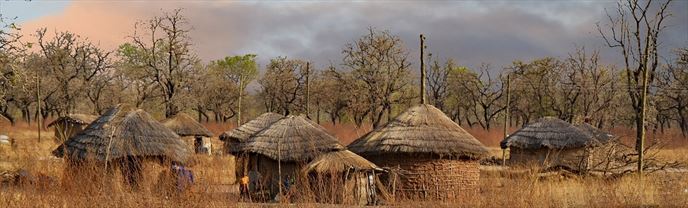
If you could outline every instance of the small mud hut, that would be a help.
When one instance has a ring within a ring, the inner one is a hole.
[[[154,119],[143,110],[118,106],[110,109],[80,132],[67,140],[59,147],[53,151],[53,155],[66,158],[67,163],[66,176],[74,176],[71,182],[82,185],[95,184],[100,180],[111,181],[110,177],[99,178],[103,176],[112,176],[114,168],[119,168],[122,174],[125,183],[135,189],[138,188],[143,177],[142,170],[144,161],[152,160],[166,164],[170,162],[185,164],[190,156],[190,151],[187,145],[182,141],[178,135]],[[104,170],[106,174],[101,174]]]
[[[348,150],[341,150],[327,153],[317,157],[304,168],[304,172],[309,175],[311,182],[311,189],[316,196],[317,203],[330,203],[354,205],[374,205],[377,200],[377,195],[376,172],[380,174],[383,170],[376,165],[362,157]]]
[[[68,114],[70,115],[60,117],[56,119],[47,125],[48,128],[53,127],[54,129],[54,135],[57,143],[61,143],[80,132],[89,124],[98,118],[98,116],[85,114]]]
[[[207,128],[186,114],[184,113],[180,113],[172,117],[161,121],[162,124],[173,131],[178,135],[182,137],[191,137],[191,139],[185,139],[192,143],[196,154],[206,154],[211,155],[212,153],[211,137],[214,135]]]
[[[324,128],[307,119],[303,116],[288,116],[275,122],[264,129],[250,136],[245,142],[240,145],[240,150],[249,154],[249,175],[252,185],[249,189],[253,192],[268,191],[268,196],[272,197],[280,190],[288,193],[289,187],[299,178],[299,174],[303,166],[319,155],[330,152],[345,149],[335,137],[326,132]]]
[[[269,112],[263,114],[252,120],[230,131],[226,131],[219,136],[219,139],[224,143],[223,150],[227,153],[235,156],[235,169],[237,182],[243,177],[248,175],[248,170],[249,160],[248,153],[241,151],[240,144],[247,141],[250,136],[266,128],[280,119],[284,118],[284,116],[276,113]]]
[[[390,185],[389,189],[398,197],[405,197],[409,199],[450,200],[476,196],[480,178],[479,159],[487,154],[487,150],[485,146],[449,118],[440,110],[431,105],[421,104],[405,111],[384,126],[376,129],[351,143],[348,148],[352,151],[368,159],[379,166],[390,170],[391,174],[387,180]]]
[[[508,161],[510,165],[528,166],[545,169],[564,169],[576,172],[585,172],[594,169],[595,164],[604,163],[610,159],[606,155],[610,153],[608,148],[613,148],[615,140],[613,136],[587,124],[583,124],[576,126],[567,122],[554,117],[544,117],[526,125],[503,140],[500,145],[504,149],[509,148],[510,156]]]

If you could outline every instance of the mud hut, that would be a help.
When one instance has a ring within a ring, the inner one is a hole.
[[[249,165],[248,163],[249,176],[254,176],[251,180],[253,187],[249,188],[254,192],[263,190],[268,191],[270,197],[274,196],[279,190],[288,191],[289,187],[298,179],[299,173],[303,166],[319,155],[330,152],[345,149],[335,137],[326,132],[324,128],[302,116],[288,116],[275,122],[264,129],[248,137],[248,139],[240,145],[241,151],[248,153]]]
[[[577,172],[583,172],[592,169],[597,160],[603,159],[601,156],[595,159],[596,154],[606,154],[605,146],[614,140],[612,135],[603,132],[587,124],[576,126],[567,122],[554,117],[544,117],[526,125],[509,136],[499,144],[504,149],[509,148],[510,156],[508,161],[510,165],[516,165],[533,167],[545,169],[564,169]]]
[[[431,105],[422,104],[408,109],[381,128],[378,128],[356,140],[348,146],[350,150],[368,159],[372,162],[391,171],[391,175],[385,182],[390,185],[389,189],[397,196],[415,199],[432,199],[449,200],[473,196],[477,194],[480,175],[478,159],[486,155],[487,151],[485,146],[446,116],[443,112]]]
[[[248,153],[242,152],[240,148],[240,144],[248,139],[252,135],[266,128],[270,125],[283,118],[285,116],[271,112],[263,114],[252,120],[230,131],[223,132],[218,138],[223,142],[223,150],[227,153],[235,156],[235,174],[237,182],[243,177],[248,175],[248,161],[249,163]]]
[[[190,139],[184,139],[193,144],[194,149],[196,154],[212,154],[212,147],[210,139],[214,135],[207,128],[186,114],[184,113],[178,113],[178,114],[170,118],[161,121],[162,124],[173,131],[178,135],[186,138],[190,137]]]
[[[317,202],[324,203],[332,203],[354,205],[374,205],[377,200],[376,172],[380,174],[383,170],[376,165],[362,157],[348,150],[342,150],[323,154],[317,157],[304,168],[304,172],[309,175],[309,179],[311,179],[311,189],[315,195]]]
[[[78,172],[87,172],[82,168],[95,167],[93,170],[106,172],[106,174],[95,174],[98,175],[111,175],[114,168],[119,168],[126,184],[138,189],[142,175],[143,162],[148,160],[157,161],[165,164],[172,162],[184,164],[189,159],[190,151],[178,135],[154,119],[143,110],[118,106],[107,110],[104,114],[89,125],[81,132],[68,139],[59,147],[53,151],[53,155],[67,158],[67,169],[64,174],[79,177]],[[76,178],[74,182],[82,182],[95,183],[89,178]]]
[[[48,128],[53,127],[54,131],[54,135],[57,143],[61,143],[80,132],[89,124],[99,117],[98,116],[86,114],[68,114],[70,115],[60,117],[56,119],[47,125]]]

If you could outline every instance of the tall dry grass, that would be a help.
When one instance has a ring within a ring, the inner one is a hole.
[[[65,163],[61,160],[50,157],[50,151],[57,146],[50,138],[53,132],[45,131],[41,133],[45,138],[38,144],[34,125],[20,125],[11,128],[7,133],[18,141],[15,148],[4,145],[0,146],[0,172],[21,169],[30,175],[30,180],[5,182],[0,185],[0,207],[208,207],[265,206],[265,204],[252,204],[239,202],[236,187],[231,184],[234,180],[233,158],[226,156],[195,156],[196,164],[191,167],[196,177],[196,185],[192,191],[179,195],[164,194],[155,188],[160,173],[167,168],[153,162],[145,162],[143,184],[141,190],[133,191],[123,185],[121,177],[116,170],[113,175],[113,184],[106,188],[98,182],[87,180],[78,174],[65,173]],[[389,205],[415,207],[615,207],[644,206],[679,207],[688,205],[688,173],[655,173],[644,176],[642,181],[635,176],[610,179],[591,177],[559,177],[541,178],[534,174],[516,175],[484,173],[481,178],[479,194],[472,201],[448,202],[433,201],[423,202],[416,199],[396,199],[385,201]],[[293,195],[298,207],[320,207],[315,193],[342,189],[335,184],[329,183],[312,184],[301,181]],[[344,125],[328,126],[326,123],[325,128],[342,139],[344,144],[366,133],[370,129],[358,129],[354,126]],[[678,161],[688,161],[688,146],[679,141],[659,151],[659,156]],[[466,129],[489,146],[496,147],[502,136],[501,130],[485,131],[478,129]],[[230,129],[232,125],[222,124],[208,125],[215,134]],[[91,185],[93,190],[68,189],[67,184]],[[101,165],[95,168],[82,170],[86,173],[102,173]],[[675,139],[675,132],[661,137]],[[75,180],[66,180],[67,176],[72,176]]]

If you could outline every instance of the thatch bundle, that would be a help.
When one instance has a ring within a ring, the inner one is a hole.
[[[348,146],[350,150],[359,154],[370,155],[396,153],[426,153],[444,156],[456,157],[479,158],[487,154],[487,150],[485,146],[449,118],[440,110],[431,105],[423,104],[408,109],[386,125],[371,132],[356,140]]]
[[[207,128],[186,114],[184,113],[180,113],[172,117],[161,121],[162,124],[173,131],[178,135],[183,137],[188,136],[196,136],[211,137],[214,135]]]
[[[47,127],[51,127],[55,125],[64,123],[68,124],[87,125],[89,124],[98,118],[98,116],[86,114],[70,114],[68,115],[59,117],[47,125]]]
[[[341,150],[328,153],[318,156],[305,167],[304,171],[308,173],[324,174],[333,173],[342,173],[348,171],[359,171],[376,170],[381,171],[381,169],[376,165],[362,157],[348,150]]]
[[[591,125],[587,123],[584,123],[575,125],[578,128],[586,132],[591,135],[598,141],[601,143],[606,143],[617,140],[616,139],[616,137],[608,132],[606,132]]]
[[[119,106],[108,110],[100,117],[88,126],[81,132],[65,141],[62,145],[53,151],[53,154],[58,157],[66,156],[71,159],[80,160],[94,159],[98,161],[108,161],[132,157],[162,157],[177,162],[185,163],[189,157],[190,151],[179,136],[152,118],[149,114],[142,110],[135,110]]]
[[[239,142],[245,142],[248,138],[250,136],[266,128],[280,119],[285,118],[282,115],[270,112],[263,114],[256,118],[230,131],[225,132],[220,135],[219,138],[221,141],[225,142],[225,146],[228,152],[234,154],[238,153],[240,151],[239,146]]]
[[[240,145],[242,151],[261,154],[275,160],[290,162],[298,162],[310,160],[323,153],[344,149],[344,148],[335,137],[326,132],[324,128],[311,122],[306,118],[302,116],[287,116],[248,138],[248,140]]]
[[[572,149],[584,147],[598,143],[599,143],[595,137],[587,132],[567,122],[554,117],[544,117],[532,123],[528,124],[511,135],[501,142],[501,148],[515,148],[527,150],[532,150],[545,148],[548,149]]]

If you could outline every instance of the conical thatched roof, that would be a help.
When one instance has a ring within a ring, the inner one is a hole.
[[[362,157],[348,150],[342,150],[323,154],[317,157],[305,167],[304,171],[310,173],[310,172],[319,173],[340,173],[345,172],[348,170],[352,170],[356,171],[363,170],[379,170],[379,171],[383,170],[376,165]]]
[[[184,113],[180,113],[170,118],[166,119],[160,122],[165,126],[170,129],[180,136],[196,136],[211,137],[214,135],[208,129],[198,122],[186,114]]]
[[[221,141],[225,142],[227,149],[230,153],[235,154],[240,151],[240,142],[244,142],[252,135],[266,128],[280,119],[285,118],[282,115],[270,112],[263,114],[252,120],[230,131],[227,131],[218,136]]]
[[[85,130],[70,138],[53,152],[55,156],[60,157],[65,156],[65,149],[69,158],[78,159],[95,159],[101,161],[112,160],[128,156],[159,157],[164,157],[173,161],[185,163],[189,157],[190,151],[187,146],[178,135],[155,120],[147,113],[141,109],[135,110],[118,106],[108,110],[100,117],[88,126]]]
[[[287,116],[248,138],[248,140],[241,145],[241,150],[243,151],[261,154],[276,160],[297,162],[310,160],[323,153],[344,149],[344,148],[335,137],[326,132],[323,128],[316,125],[315,126],[303,116]]]
[[[99,117],[95,115],[83,114],[70,114],[66,116],[62,116],[56,119],[47,125],[47,127],[50,127],[59,123],[64,122],[68,123],[85,125],[89,124],[98,118]]]
[[[574,125],[577,127],[585,131],[589,134],[593,136],[595,139],[601,143],[606,143],[615,140],[615,136],[611,134],[595,127],[587,123],[581,123],[583,124]]]
[[[252,120],[230,131],[226,131],[220,135],[220,140],[225,141],[229,140],[231,138],[241,141],[244,141],[250,136],[269,126],[280,119],[285,117],[276,113],[269,112],[263,114]]]
[[[431,105],[423,104],[408,109],[381,128],[376,129],[351,143],[349,147],[350,150],[359,154],[371,155],[389,153],[428,153],[446,156],[477,158],[487,155],[487,150],[485,146],[449,118],[440,110]]]
[[[554,117],[544,117],[533,122],[518,130],[501,142],[501,148],[514,147],[524,149],[539,149],[543,148],[556,149],[563,149],[584,147],[595,143],[596,141],[593,136],[569,123]]]

